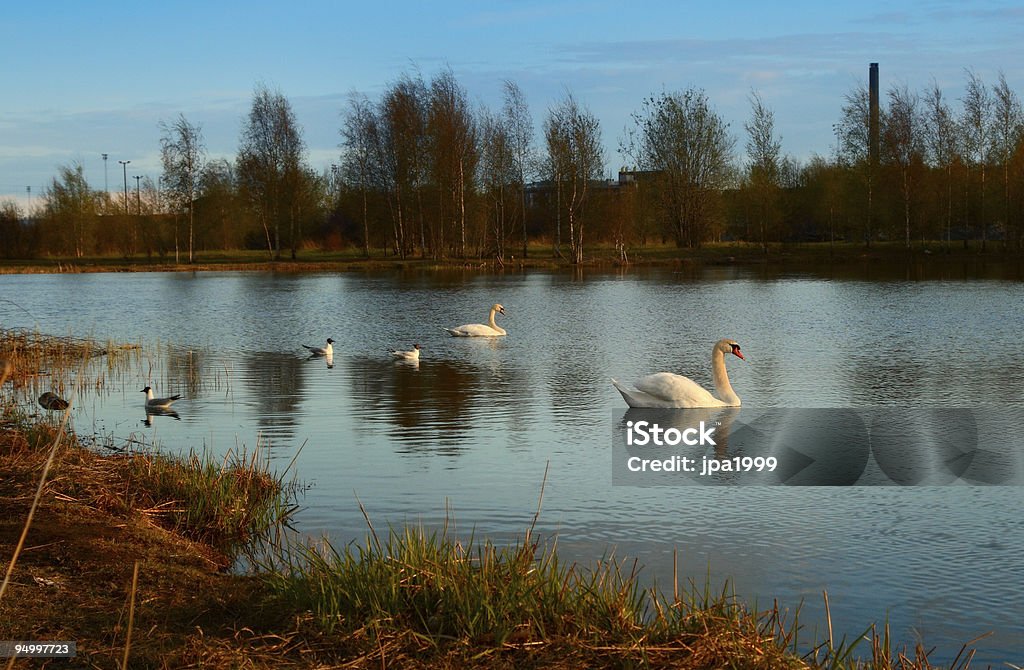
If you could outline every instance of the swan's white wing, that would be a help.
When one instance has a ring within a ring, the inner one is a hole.
[[[622,396],[628,406],[632,408],[671,408],[676,406],[671,403],[637,390],[627,388],[612,378],[612,383]]]
[[[446,329],[452,336],[471,337],[492,337],[506,334],[496,330],[485,324],[467,324],[456,328]]]
[[[636,388],[640,391],[663,402],[672,404],[658,406],[668,406],[681,408],[694,407],[720,407],[724,404],[708,391],[692,380],[684,376],[664,372],[650,375],[642,378],[635,383]]]

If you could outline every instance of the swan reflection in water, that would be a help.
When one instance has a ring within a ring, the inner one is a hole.
[[[713,453],[707,455],[719,459],[729,458],[729,443],[733,425],[741,411],[740,407],[656,409],[655,408],[633,408],[626,410],[619,426],[624,429],[629,425],[636,426],[641,422],[647,422],[648,428],[656,425],[665,431],[672,429],[682,432],[688,429],[698,429],[702,425],[713,429]],[[698,444],[692,447],[696,450],[705,450],[709,448]]]
[[[170,417],[176,420],[180,420],[180,416],[175,410],[168,408],[162,408],[146,407],[146,415],[144,421],[144,425],[148,427],[152,427],[152,421],[153,417],[162,416]]]

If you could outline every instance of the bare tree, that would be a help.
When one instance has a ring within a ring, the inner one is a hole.
[[[870,135],[870,99],[868,89],[861,84],[845,95],[840,120],[834,128],[837,136],[837,157],[841,163],[852,169],[860,177],[865,187],[866,201],[864,224],[864,237],[866,246],[870,246],[873,235],[874,193],[875,167],[872,162]]]
[[[369,222],[367,198],[369,189],[376,183],[375,174],[380,163],[381,144],[379,121],[373,106],[365,96],[353,94],[349,100],[349,107],[345,115],[341,132],[345,151],[342,158],[342,162],[347,179],[359,188],[362,198],[362,211],[364,254],[369,259],[370,251]]]
[[[247,122],[243,129],[237,165],[238,178],[252,205],[265,232],[269,254],[275,259],[280,259],[281,241],[281,222],[288,219],[292,257],[296,256],[297,233],[296,229],[300,192],[307,174],[303,164],[305,148],[300,130],[289,102],[280,92],[273,92],[261,84],[256,89]],[[271,237],[271,226],[273,230],[273,241]]]
[[[481,161],[480,166],[481,180],[485,193],[493,204],[493,223],[496,251],[498,261],[503,263],[507,233],[506,216],[506,203],[509,187],[517,183],[518,174],[512,140],[505,116],[498,117],[484,111],[479,124],[481,128]]]
[[[1011,226],[1010,217],[1010,165],[1013,154],[1021,142],[1022,136],[1022,113],[1020,100],[1008,85],[1004,73],[999,71],[998,81],[993,90],[992,138],[992,153],[1000,162],[1003,175],[1003,223],[1009,230]],[[1019,247],[1021,240],[1021,232],[1018,226],[1012,226],[1015,230]]]
[[[583,259],[584,220],[581,216],[591,181],[601,178],[604,168],[599,121],[591,112],[579,104],[570,93],[551,110],[545,123],[545,135],[548,147],[548,160],[558,193],[559,207],[561,207],[562,194],[566,193],[565,211],[568,219],[571,259],[573,263],[581,263]]]
[[[752,92],[750,98],[752,109],[752,117],[744,126],[748,135],[746,149],[749,162],[749,180],[753,192],[756,214],[758,218],[762,247],[767,252],[767,231],[773,227],[778,217],[777,208],[780,175],[781,139],[775,135],[774,112],[766,107],[758,92]]]
[[[968,80],[965,94],[962,100],[964,106],[960,123],[962,131],[964,154],[968,167],[968,196],[970,187],[970,168],[975,167],[980,171],[979,203],[979,222],[982,240],[982,250],[985,250],[987,241],[987,224],[985,215],[986,166],[991,148],[991,123],[992,101],[987,88],[978,76],[973,71],[967,70]]]
[[[668,220],[678,246],[700,246],[709,231],[709,224],[713,219],[716,198],[731,176],[731,161],[734,142],[728,131],[728,124],[711,109],[704,91],[691,88],[681,92],[660,94],[644,101],[641,111],[631,114],[634,124],[622,142],[622,153],[632,157],[639,169],[650,173],[661,208]]]
[[[526,191],[527,175],[533,164],[533,123],[525,97],[519,86],[510,80],[505,80],[504,88],[503,126],[506,130],[510,151],[513,158],[516,174],[516,183],[519,190],[522,240],[524,259],[528,254]]]
[[[911,208],[915,184],[915,165],[921,163],[924,151],[922,122],[919,111],[919,97],[905,86],[893,87],[888,91],[889,105],[882,124],[882,152],[887,161],[898,171],[900,178],[900,190],[903,202],[905,237],[905,246],[910,249],[911,223]]]
[[[378,113],[380,138],[381,173],[392,214],[394,243],[396,252],[404,258],[411,250],[413,242],[408,221],[413,200],[418,200],[418,190],[424,178],[426,131],[427,116],[425,102],[427,97],[425,85],[421,79],[404,75],[385,92]],[[422,220],[422,206],[420,206],[420,240],[421,248],[425,247],[425,236]]]
[[[160,141],[163,170],[163,182],[170,199],[171,206],[176,215],[181,212],[186,213],[188,222],[188,263],[194,263],[194,218],[195,202],[199,192],[206,153],[201,126],[189,123],[182,113],[172,123],[160,121],[161,137]],[[175,244],[175,262],[178,263],[178,248]]]
[[[451,69],[445,69],[431,81],[428,118],[428,134],[435,182],[440,196],[441,214],[437,223],[431,246],[435,255],[443,253],[444,234],[446,214],[452,217],[459,237],[458,248],[460,257],[466,257],[467,203],[467,193],[472,190],[472,182],[479,159],[476,123],[465,91],[458,83]]]
[[[951,241],[953,198],[953,185],[952,170],[958,154],[958,137],[955,120],[951,110],[943,99],[943,94],[937,83],[933,81],[932,87],[925,92],[923,117],[925,146],[931,164],[945,173],[946,199],[946,239],[947,249]]]

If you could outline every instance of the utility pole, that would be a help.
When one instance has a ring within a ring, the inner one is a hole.
[[[129,212],[128,203],[128,196],[127,177],[126,166],[131,162],[130,160],[126,161],[119,160],[118,162],[123,165],[124,179],[124,207],[126,216]]]
[[[108,172],[107,167],[108,153],[102,153],[101,155],[104,162],[104,179],[105,177],[104,186],[104,192],[106,197],[109,197]]]

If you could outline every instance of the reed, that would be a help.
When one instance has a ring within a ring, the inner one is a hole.
[[[380,537],[372,529],[363,542],[338,549],[328,541],[292,545],[277,551],[278,563],[262,570],[263,577],[286,609],[309,613],[309,623],[318,631],[339,641],[365,638],[367,647],[411,648],[444,655],[453,649],[470,650],[475,658],[517,650],[543,657],[555,648],[564,654],[567,647],[588,658],[645,666],[656,659],[686,660],[694,667],[807,667],[789,648],[796,631],[782,629],[777,609],[772,616],[751,612],[725,591],[716,594],[705,588],[677,589],[671,598],[640,588],[638,563],[607,556],[588,567],[562,562],[554,543],[501,546],[471,536],[466,542],[418,527],[404,527]]]
[[[191,453],[181,457],[152,453],[131,453],[119,459],[118,471],[123,483],[119,502],[124,508],[137,510],[162,526],[192,540],[207,544],[233,558],[258,544],[266,535],[286,524],[298,507],[293,503],[295,486],[272,472],[266,459],[260,458],[258,450],[251,452],[230,450],[219,462],[208,454]]]

